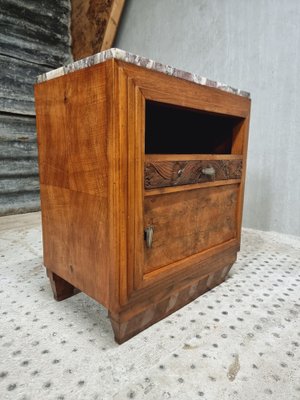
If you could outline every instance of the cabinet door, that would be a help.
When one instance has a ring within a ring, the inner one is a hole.
[[[144,252],[144,274],[157,270],[178,261],[228,241],[236,237],[237,232],[236,221],[238,190],[238,184],[183,191],[145,197],[144,206],[144,215],[145,235],[151,235],[150,241],[145,237]],[[149,234],[147,228],[152,230]]]

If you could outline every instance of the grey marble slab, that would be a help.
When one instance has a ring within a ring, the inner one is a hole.
[[[112,48],[107,50],[74,62],[67,65],[40,75],[36,78],[38,83],[50,80],[87,67],[98,64],[113,58],[119,60],[156,71],[201,85],[212,87],[247,98],[250,98],[250,93],[230,86],[217,81],[214,81],[196,74],[184,71],[168,65],[160,63],[148,58],[132,54],[132,53],[116,48]]]

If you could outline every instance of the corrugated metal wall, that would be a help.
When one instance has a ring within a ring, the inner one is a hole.
[[[70,36],[70,0],[0,0],[0,215],[4,215],[38,210],[40,206],[39,201],[39,191],[35,121],[33,90],[33,84],[37,75],[67,63],[71,61]]]

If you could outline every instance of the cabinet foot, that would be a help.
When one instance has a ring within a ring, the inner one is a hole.
[[[121,311],[119,314],[109,313],[110,318],[115,337],[115,341],[120,344],[126,341],[145,329],[174,312],[195,299],[209,290],[215,287],[224,281],[232,265],[232,264],[210,274],[171,294],[170,296],[156,302],[152,303],[140,310],[138,310],[138,305],[131,307],[128,306],[125,311]]]
[[[50,281],[51,286],[55,300],[60,301],[61,301],[70,297],[80,292],[80,290],[79,290],[59,276],[47,269],[47,275]]]

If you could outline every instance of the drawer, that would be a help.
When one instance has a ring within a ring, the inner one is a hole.
[[[229,159],[222,160],[181,160],[155,161],[146,161],[144,168],[144,186],[146,190],[157,188],[202,183],[213,181],[217,181],[237,179],[241,179],[242,173],[242,160],[238,159],[228,160]]]

